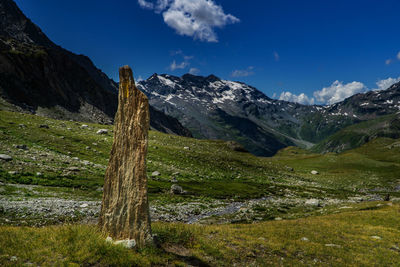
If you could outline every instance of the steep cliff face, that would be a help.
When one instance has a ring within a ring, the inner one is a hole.
[[[12,0],[0,0],[0,97],[3,101],[20,110],[54,118],[79,120],[84,121],[106,123],[112,123],[117,107],[118,85],[94,65],[90,59],[83,55],[77,55],[55,44],[33,23],[26,17]],[[186,129],[175,119],[167,116],[151,107],[151,124],[152,128],[165,132],[186,136],[191,136],[190,132]]]

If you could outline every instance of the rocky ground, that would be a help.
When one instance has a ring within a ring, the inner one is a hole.
[[[315,214],[322,214],[335,213],[345,210],[353,209],[352,204],[367,201],[382,201],[384,197],[377,195],[354,196],[347,199],[335,199],[331,198],[321,199],[288,198],[282,197],[269,197],[244,201],[243,202],[223,200],[200,200],[177,203],[164,203],[158,200],[152,201],[150,205],[151,220],[156,221],[195,223],[247,223],[255,221],[291,219]],[[62,193],[54,189],[43,186],[31,185],[9,184],[0,183],[0,225],[32,225],[37,226],[69,222],[84,222],[95,223],[99,214],[101,201],[97,199],[86,199],[66,192]],[[397,197],[391,201],[400,201]]]

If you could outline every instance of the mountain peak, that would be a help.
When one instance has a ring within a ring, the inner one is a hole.
[[[28,43],[48,47],[52,47],[56,46],[41,30],[40,28],[33,23],[30,19],[26,17],[18,7],[14,1],[10,0],[2,0],[0,3],[0,35],[13,38],[24,43]]]

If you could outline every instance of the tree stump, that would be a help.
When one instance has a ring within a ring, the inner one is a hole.
[[[148,100],[145,94],[136,88],[131,69],[128,65],[119,69],[120,82],[119,87],[119,103],[114,124],[114,136],[111,154],[108,166],[105,175],[105,179],[99,225],[102,231],[107,234],[113,239],[120,240],[134,240],[139,247],[152,242],[147,189],[146,160],[148,141],[148,132],[150,125],[149,107]]]

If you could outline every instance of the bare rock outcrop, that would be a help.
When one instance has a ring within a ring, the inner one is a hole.
[[[107,234],[114,240],[135,240],[136,244],[140,247],[152,242],[147,190],[146,159],[148,143],[148,132],[150,125],[149,105],[146,95],[136,88],[131,69],[128,65],[120,68],[119,103],[114,126],[114,139],[109,164],[106,171],[102,205],[99,224],[103,232]]]

